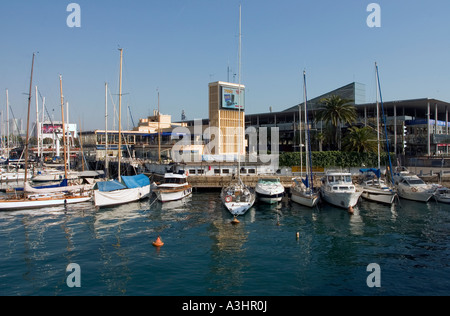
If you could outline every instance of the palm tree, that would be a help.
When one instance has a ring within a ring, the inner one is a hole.
[[[355,126],[349,128],[347,136],[343,140],[343,148],[345,151],[360,152],[358,153],[367,152],[376,153],[378,149],[377,142],[376,132],[372,128],[368,127],[364,127],[360,128]]]
[[[354,100],[343,99],[339,96],[335,95],[331,95],[330,97],[321,99],[322,107],[317,110],[316,115],[316,121],[324,121],[327,125],[331,125],[334,131],[335,142],[337,143],[339,151],[341,148],[341,123],[350,124],[356,121],[357,116],[356,107],[352,104]]]

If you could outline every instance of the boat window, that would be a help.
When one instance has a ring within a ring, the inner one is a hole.
[[[220,174],[220,169],[214,169],[214,174]]]
[[[256,170],[254,169],[248,169],[248,173],[253,174],[257,173],[256,172]]]
[[[227,174],[229,174],[229,169],[222,169],[222,173]]]
[[[328,176],[328,182],[333,182],[333,177],[332,176]]]
[[[189,174],[196,174],[196,170],[194,169],[190,169],[189,172]]]
[[[411,179],[408,181],[410,185],[425,184],[423,181],[424,180],[418,179]]]
[[[342,190],[346,190],[349,188],[345,186],[340,186],[339,189]]]
[[[337,187],[333,187],[333,190],[337,190],[339,188]]]
[[[352,182],[351,177],[352,176],[349,175],[345,176],[345,182]]]

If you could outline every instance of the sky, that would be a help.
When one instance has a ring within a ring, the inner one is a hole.
[[[105,127],[105,81],[110,89],[108,98],[109,128],[113,126],[113,105],[118,106],[120,48],[123,49],[123,81],[122,120],[124,129],[152,114],[158,106],[158,92],[161,113],[172,115],[172,121],[180,121],[183,109],[188,120],[208,118],[208,83],[215,81],[238,82],[239,5],[242,5],[242,40],[241,81],[246,87],[246,113],[253,114],[284,110],[303,101],[303,70],[307,75],[308,98],[312,98],[355,81],[366,85],[366,102],[375,102],[376,89],[374,63],[378,63],[383,101],[389,101],[420,98],[434,98],[450,103],[450,1],[446,0],[340,0],[276,0],[148,0],[110,1],[98,0],[18,0],[2,1],[0,9],[0,108],[5,118],[6,106],[5,92],[8,88],[10,106],[15,117],[26,119],[32,55],[37,51],[32,87],[38,86],[40,97],[45,97],[47,109],[53,120],[61,120],[59,75],[62,76],[64,98],[69,104],[69,120],[80,125],[84,132]],[[73,12],[66,8],[72,1],[80,7],[80,27],[69,27],[66,20]],[[366,20],[375,13],[380,27],[369,27]],[[367,11],[370,3],[378,4],[380,10]],[[33,91],[31,123],[35,116],[35,100]]]

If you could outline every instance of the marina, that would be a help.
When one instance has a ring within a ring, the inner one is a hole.
[[[250,2],[244,4],[232,2],[111,4],[69,4],[63,32],[55,24],[62,19],[49,17],[62,7],[32,4],[29,11],[12,2],[4,8],[10,14],[0,21],[11,27],[4,40],[9,46],[3,51],[1,70],[0,131],[0,296],[130,296],[179,297],[170,306],[178,311],[275,311],[281,315],[268,298],[308,296],[446,296],[450,294],[450,135],[447,69],[441,65],[446,56],[441,34],[421,20],[419,33],[397,35],[404,13],[384,26],[375,44],[367,33],[381,28],[380,5],[371,3],[358,23],[356,11],[364,7],[347,4],[337,22],[333,5],[287,1],[276,5]],[[200,302],[194,296],[236,298],[227,302]],[[338,49],[348,38],[357,39],[356,48]],[[419,52],[409,42],[440,48]],[[397,3],[388,8],[390,18],[402,6]],[[420,13],[426,9],[419,5],[407,8]],[[38,15],[45,19],[45,29],[35,20]],[[436,7],[437,17],[446,11]],[[419,78],[411,66],[421,69]],[[432,20],[446,23],[445,16]],[[381,79],[377,60],[382,61]],[[435,32],[436,43],[429,42]]]
[[[344,210],[323,203],[314,209],[284,200],[278,205],[256,203],[240,220],[238,225],[230,225],[231,216],[219,200],[220,191],[208,192],[203,191],[182,201],[165,203],[152,203],[155,197],[143,201],[97,210],[89,203],[39,210],[0,213],[0,247],[1,255],[0,295],[33,295],[65,296],[69,295],[148,296],[241,296],[302,296],[393,295],[398,296],[447,295],[450,287],[448,265],[450,257],[448,228],[450,224],[450,205],[435,202],[423,203],[405,200],[392,207],[362,200],[352,216]],[[81,288],[69,288],[65,282],[68,275],[65,270],[69,263],[77,263],[81,268]],[[365,271],[370,263],[377,263],[381,268],[381,287],[368,288],[366,281],[370,272]],[[151,244],[159,235],[164,244],[161,248],[156,248]]]

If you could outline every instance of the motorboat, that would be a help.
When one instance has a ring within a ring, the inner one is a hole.
[[[434,196],[437,201],[443,203],[450,203],[450,190],[449,188],[441,186],[436,189]]]
[[[328,203],[335,206],[342,208],[349,209],[353,207],[357,204],[362,192],[360,188],[357,189],[356,185],[353,183],[351,173],[345,172],[328,171],[322,179],[322,184],[320,190],[321,197]]]
[[[270,204],[274,204],[280,202],[285,194],[285,188],[281,183],[279,178],[262,178],[258,180],[255,189],[256,197],[261,201]]]
[[[159,184],[154,190],[159,201],[164,202],[180,200],[192,194],[192,185],[188,183],[187,176],[183,170],[177,173],[167,173],[164,175],[164,179],[163,183]]]
[[[396,182],[397,192],[400,197],[405,199],[424,202],[428,202],[433,195],[434,195],[437,188],[433,185],[427,184],[420,178],[417,175],[409,173],[405,173],[400,175],[396,178]]]

